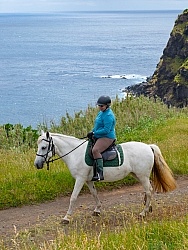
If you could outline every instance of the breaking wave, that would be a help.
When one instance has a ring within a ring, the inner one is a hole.
[[[122,75],[117,74],[115,75],[111,75],[101,76],[101,78],[108,78],[117,79],[121,79],[134,80],[134,79],[141,82],[144,81],[146,81],[147,77],[147,76],[140,75],[136,74],[120,74]]]

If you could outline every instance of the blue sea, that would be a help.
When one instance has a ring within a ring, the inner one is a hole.
[[[8,123],[15,124],[20,123],[25,127],[30,125],[34,128],[44,122],[48,124],[52,121],[58,124],[62,116],[66,116],[66,112],[73,116],[75,112],[86,109],[90,105],[94,106],[99,96],[105,94],[114,98],[118,95],[120,99],[124,97],[123,89],[127,86],[144,81],[147,77],[152,75],[167,43],[172,29],[180,11],[118,11],[114,12],[77,12],[30,14],[0,14],[0,31],[1,35],[0,44],[0,125]]]

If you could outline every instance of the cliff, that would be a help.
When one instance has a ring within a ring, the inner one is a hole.
[[[147,81],[147,82],[128,87],[125,91],[131,92],[138,95],[143,94],[150,97],[158,97],[167,104],[173,106],[179,107],[183,107],[188,106],[188,8],[182,14],[178,16],[172,31],[168,42],[166,47],[163,51],[163,55],[162,55],[154,73]]]

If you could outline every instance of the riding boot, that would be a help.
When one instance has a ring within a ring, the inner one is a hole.
[[[103,159],[101,158],[97,158],[99,159],[96,159],[97,170],[99,177],[99,181],[102,180],[104,180],[103,171]]]
[[[93,167],[93,176],[92,181],[98,181],[99,180],[99,176],[97,172],[97,164],[96,160],[94,160]]]

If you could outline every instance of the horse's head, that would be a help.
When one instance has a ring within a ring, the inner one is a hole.
[[[44,163],[47,163],[47,167],[49,165],[49,161],[51,157],[55,155],[55,147],[53,143],[52,137],[50,136],[49,132],[44,133],[42,130],[42,133],[40,137],[38,139],[38,149],[35,160],[34,165],[35,165],[37,169],[42,169],[44,165]]]

